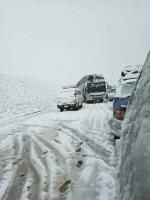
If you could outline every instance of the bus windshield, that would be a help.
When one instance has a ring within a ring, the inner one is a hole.
[[[106,87],[105,82],[96,82],[94,83],[88,83],[87,86],[87,93],[93,93],[102,92],[106,92]]]

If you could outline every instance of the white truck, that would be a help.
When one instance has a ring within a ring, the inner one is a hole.
[[[65,110],[77,110],[82,107],[82,97],[81,92],[79,88],[76,88],[64,87],[61,91],[57,98],[57,108],[60,109],[61,112]]]
[[[102,75],[94,74],[90,74],[92,75],[87,75],[82,78],[77,84],[77,85],[80,89],[82,94],[83,100],[84,102],[88,103],[103,102],[108,97],[107,92],[107,84]]]

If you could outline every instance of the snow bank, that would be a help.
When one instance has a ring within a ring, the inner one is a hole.
[[[141,76],[138,81],[136,88],[130,100],[128,108],[125,119],[122,126],[122,136],[121,140],[122,144],[122,154],[120,172],[120,200],[150,200],[150,188],[149,190],[150,182],[150,51],[146,60],[144,66]]]
[[[0,74],[0,121],[4,120],[5,119],[24,114],[40,110],[44,110],[55,106],[56,93],[59,87],[53,84],[36,80],[34,80],[27,78],[19,76],[6,75]]]

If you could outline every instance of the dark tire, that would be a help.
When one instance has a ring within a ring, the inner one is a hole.
[[[60,112],[63,112],[64,109],[62,108],[64,107],[60,107]]]
[[[81,107],[83,106],[81,102],[80,108],[83,108]]]
[[[73,109],[75,111],[79,109],[79,104],[76,104]]]
[[[120,139],[120,137],[115,135],[114,138],[115,140]]]

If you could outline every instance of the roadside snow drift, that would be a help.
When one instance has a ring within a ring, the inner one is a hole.
[[[122,145],[122,156],[120,172],[120,200],[150,200],[150,188],[149,190],[150,184],[150,51],[146,59],[142,73],[137,85],[134,93],[129,104],[126,116],[122,126],[122,133],[121,131],[122,139],[121,137]]]

